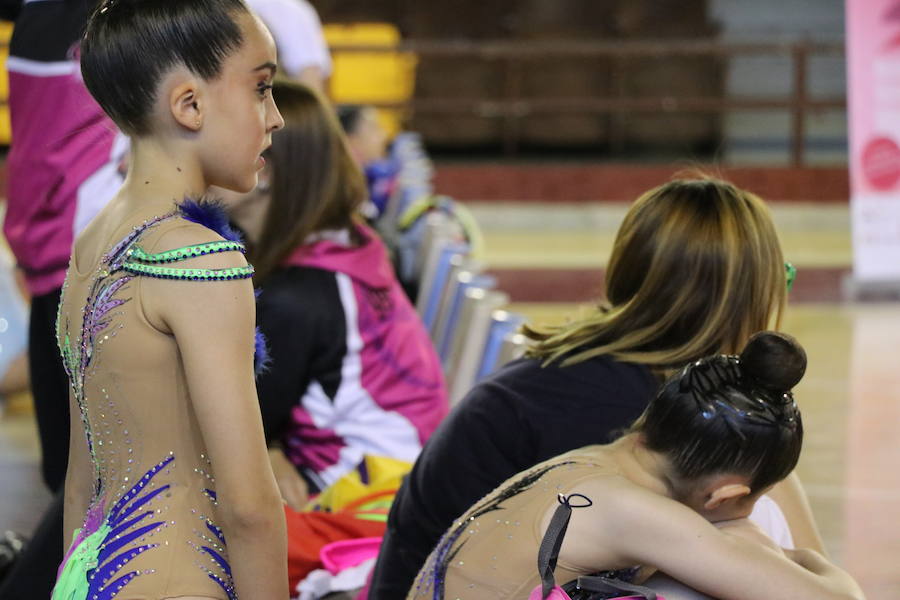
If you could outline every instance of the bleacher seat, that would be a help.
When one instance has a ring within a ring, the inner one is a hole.
[[[434,341],[437,331],[437,326],[442,306],[446,303],[445,296],[451,280],[463,265],[466,258],[467,247],[463,245],[448,245],[441,252],[437,267],[426,291],[427,297],[422,314],[423,323],[428,331],[430,336]]]
[[[475,377],[474,383],[479,382],[505,363],[501,359],[504,341],[508,336],[516,333],[525,320],[524,315],[504,310],[494,310],[491,317],[488,333]]]
[[[440,349],[439,338],[444,330],[459,283],[458,275],[464,271],[474,274],[480,273],[482,269],[480,264],[473,261],[466,255],[451,258],[450,265],[444,285],[440,295],[440,299],[430,330],[436,349]]]
[[[484,352],[491,331],[493,313],[509,302],[509,296],[503,292],[476,287],[472,287],[466,290],[458,324],[454,332],[446,371],[451,405],[455,404],[471,389],[482,366]]]
[[[527,347],[528,339],[521,333],[516,332],[507,334],[503,340],[496,365],[498,367],[506,364],[514,360],[523,356]]]
[[[495,288],[497,283],[495,277],[480,272],[480,264],[468,260],[467,268],[460,271],[450,283],[445,293],[446,302],[442,313],[439,318],[437,333],[435,340],[438,354],[445,368],[449,365],[450,355],[455,334],[459,328],[465,328],[466,324],[461,321],[462,311],[467,289],[478,288],[489,290]]]

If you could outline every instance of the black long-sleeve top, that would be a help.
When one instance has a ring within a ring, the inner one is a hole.
[[[608,443],[641,414],[658,388],[659,382],[646,367],[598,357],[567,367],[552,365],[543,368],[536,359],[521,359],[510,364],[474,388],[450,414],[428,441],[393,503],[385,536],[379,554],[369,594],[370,600],[394,600],[405,597],[417,574],[441,536],[457,518],[473,504],[511,476],[559,454],[588,445]]]

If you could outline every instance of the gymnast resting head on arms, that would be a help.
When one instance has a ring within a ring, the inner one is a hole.
[[[723,600],[863,597],[851,577],[811,550],[782,550],[748,537],[743,529],[714,526],[748,517],[757,499],[793,470],[799,457],[803,434],[802,419],[790,389],[802,378],[806,365],[805,351],[788,335],[764,331],[752,337],[740,355],[716,355],[693,362],[668,379],[644,413],[625,435],[609,445],[585,447],[556,457],[508,480],[457,520],[432,553],[410,593],[409,598],[525,598],[540,581],[535,564],[538,546],[556,508],[558,495],[581,494],[592,504],[573,511],[556,568],[556,579],[560,584],[597,571],[642,580],[657,569],[701,592]]]

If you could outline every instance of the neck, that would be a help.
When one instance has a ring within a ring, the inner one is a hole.
[[[647,449],[638,433],[631,433],[624,436],[613,444],[613,452],[624,476],[637,485],[664,496],[673,497],[673,488],[670,476],[668,463],[662,455]]]
[[[251,243],[258,243],[261,237],[270,204],[268,196],[254,191],[242,197],[234,192],[226,191],[222,194],[217,188],[216,195],[223,197],[229,210],[229,215],[242,231]],[[236,196],[237,200],[231,200]]]
[[[177,144],[166,144],[154,139],[145,138],[132,140],[129,171],[120,195],[124,203],[151,207],[164,205],[169,206],[173,202],[179,202],[186,197],[197,198],[203,195],[208,187],[198,161]]]

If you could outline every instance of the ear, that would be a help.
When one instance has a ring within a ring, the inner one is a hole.
[[[174,86],[169,93],[169,108],[174,119],[183,127],[193,132],[199,131],[203,124],[204,107],[200,87],[194,78],[190,78]]]
[[[739,499],[749,495],[751,491],[747,485],[739,483],[730,483],[715,487],[707,497],[703,508],[710,511],[716,509],[726,502]]]

